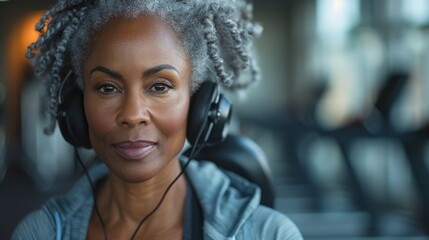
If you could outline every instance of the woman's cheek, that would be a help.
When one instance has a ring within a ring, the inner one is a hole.
[[[98,103],[89,99],[88,99],[91,104],[86,104],[85,107],[85,111],[89,129],[91,138],[94,137],[102,137],[108,134],[110,131],[112,127],[111,113],[108,111],[112,109],[104,108],[102,104],[96,104]]]
[[[168,136],[179,133],[185,135],[186,133],[187,121],[189,105],[189,100],[184,100],[182,101],[177,101],[172,107],[164,108],[163,109],[162,113],[156,114],[158,117],[159,126],[166,136]]]

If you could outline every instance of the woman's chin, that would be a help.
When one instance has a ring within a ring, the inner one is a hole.
[[[158,175],[163,176],[162,172],[169,169],[168,166],[175,160],[165,161],[160,161],[160,157],[150,156],[152,157],[147,156],[146,158],[138,160],[134,159],[127,159],[123,158],[119,160],[111,162],[105,161],[111,173],[123,181],[129,183],[140,183],[148,181]]]

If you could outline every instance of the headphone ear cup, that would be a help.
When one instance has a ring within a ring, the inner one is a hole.
[[[197,92],[192,97],[189,111],[187,129],[187,137],[188,141],[192,146],[199,145],[213,145],[224,140],[226,137],[232,108],[231,104],[227,98],[220,94],[217,84],[215,82],[205,81],[200,86]]]
[[[210,135],[206,144],[209,146],[217,144],[225,140],[227,136],[231,117],[232,113],[232,105],[230,101],[222,94],[220,94],[218,100],[214,106],[214,110],[209,114],[210,122],[212,122],[212,129]]]
[[[91,148],[89,137],[88,126],[86,118],[84,111],[83,96],[82,90],[78,88],[75,84],[68,85],[70,86],[64,85],[61,92],[59,110],[57,117],[57,121],[61,132],[65,140],[69,143],[76,147]]]

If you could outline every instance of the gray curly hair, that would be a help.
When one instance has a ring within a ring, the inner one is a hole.
[[[47,109],[48,123],[45,133],[50,134],[54,131],[56,122],[59,93],[66,72],[72,70],[76,76],[77,85],[84,87],[81,72],[82,63],[88,55],[94,33],[98,31],[112,18],[119,17],[132,18],[142,14],[146,14],[158,16],[167,21],[180,36],[184,47],[192,63],[192,88],[194,92],[201,81],[210,79],[218,81],[225,88],[231,90],[242,89],[259,79],[257,67],[251,49],[253,38],[261,33],[262,29],[260,25],[252,23],[252,5],[244,0],[59,0],[57,4],[47,11],[36,25],[36,29],[40,34],[38,40],[30,45],[27,50],[26,57],[30,58],[37,77],[44,79],[49,92],[49,104]],[[249,73],[251,77],[244,81],[242,78],[243,72]]]

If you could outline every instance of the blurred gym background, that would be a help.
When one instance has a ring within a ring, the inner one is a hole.
[[[263,79],[245,95],[239,97],[233,96],[240,132],[256,141],[265,151],[273,175],[276,197],[275,208],[287,214],[300,228],[305,239],[429,239],[429,146],[426,141],[429,136],[429,71],[429,0],[254,0],[255,19],[264,26],[263,36],[255,42]],[[53,0],[26,1],[22,0],[0,0],[0,229],[0,239],[8,239],[17,222],[30,211],[38,207],[51,196],[65,192],[81,172],[73,159],[73,151],[57,131],[52,137],[43,136],[43,97],[41,83],[36,80],[24,56],[27,45],[36,39],[34,25],[45,9],[53,4]]]

